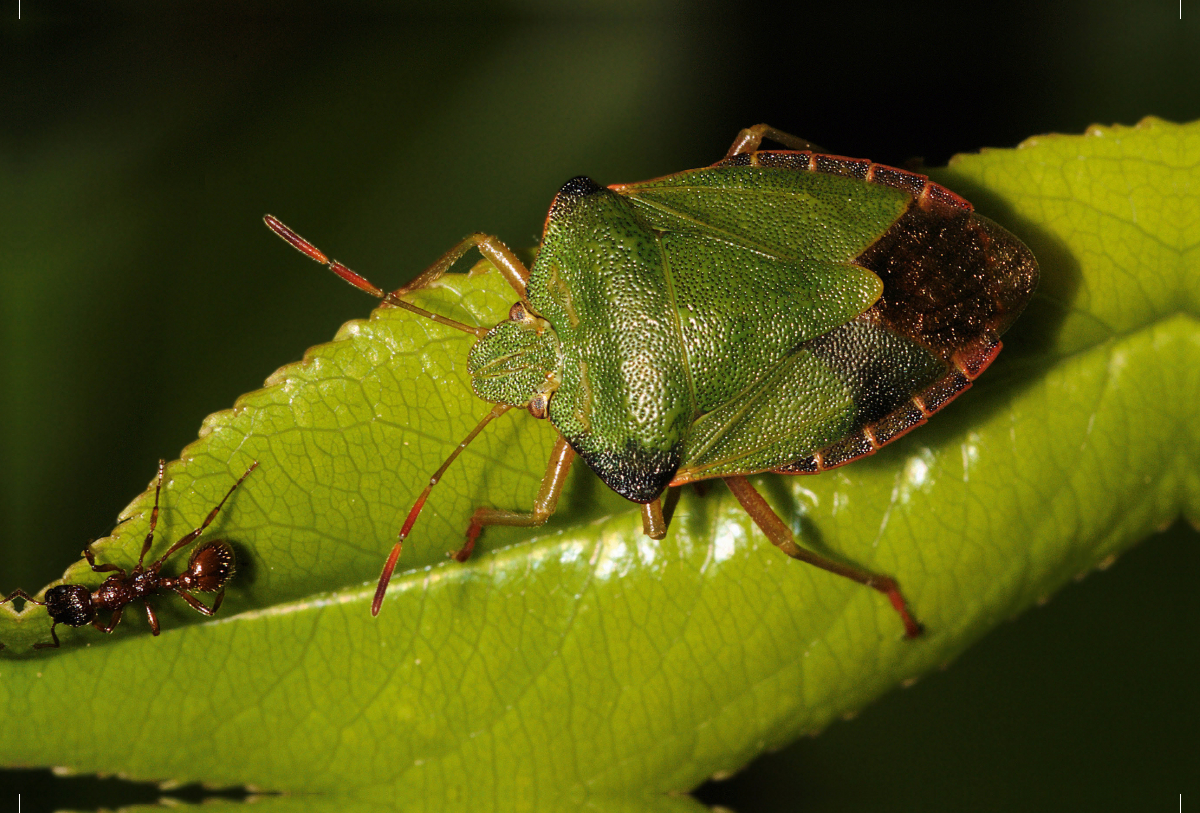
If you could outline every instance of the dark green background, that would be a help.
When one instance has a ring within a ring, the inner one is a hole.
[[[586,173],[602,183],[632,181],[713,162],[741,128],[763,120],[838,152],[894,164],[922,155],[931,165],[984,146],[1011,147],[1030,134],[1083,131],[1090,123],[1134,123],[1148,113],[1183,122],[1200,116],[1200,5],[1172,2],[697,4],[638,1],[576,3],[567,15],[558,2],[437,3],[436,13],[391,13],[384,4],[186,3],[169,15],[151,4],[54,3],[14,0],[1,10],[0,171],[3,182],[0,380],[0,590],[34,589],[59,576],[89,539],[107,534],[118,513],[150,480],[158,457],[174,458],[202,421],[372,304],[290,250],[262,227],[261,214],[273,212],[334,256],[388,288],[400,284],[471,230],[495,233],[515,248],[535,244],[549,200],[563,180]],[[705,786],[702,797],[740,810],[1175,810],[1179,793],[1196,798],[1200,709],[1196,696],[1199,550],[1196,533],[1180,527],[988,638],[952,668],[867,710],[861,718],[761,761],[730,782]],[[39,772],[0,773],[0,811],[23,793],[23,811],[133,800],[108,784],[58,783]],[[103,701],[83,688],[63,703]]]

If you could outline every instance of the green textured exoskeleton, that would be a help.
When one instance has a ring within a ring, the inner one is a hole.
[[[489,420],[514,406],[551,421],[561,433],[532,513],[478,508],[456,559],[467,559],[482,528],[490,524],[539,525],[553,513],[569,465],[577,453],[612,490],[642,505],[645,530],[658,539],[667,531],[660,500],[665,488],[721,476],[763,531],[785,552],[888,594],[911,637],[920,631],[893,579],[838,563],[799,547],[786,526],[744,478],[751,473],[817,473],[870,453],[920,424],[969,386],[1001,349],[999,337],[1023,309],[1037,284],[1037,263],[1024,245],[951,192],[916,174],[860,160],[819,154],[806,143],[762,125],[743,131],[723,162],[641,183],[603,187],[583,176],[565,183],[551,205],[538,257],[529,271],[497,238],[476,234],[466,239],[407,287],[387,295],[268,216],[268,226],[355,285],[386,301],[481,336],[467,359],[475,393],[496,406],[431,479],[399,533],[402,542],[442,471]],[[470,328],[415,308],[400,297],[437,279],[471,247],[478,247],[508,279],[519,297],[507,320],[488,331]],[[398,542],[384,569],[372,611],[377,613],[401,548]],[[759,151],[764,136],[796,150]]]

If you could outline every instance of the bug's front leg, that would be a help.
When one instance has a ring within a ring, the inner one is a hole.
[[[495,236],[478,233],[474,233],[463,240],[448,251],[410,283],[392,292],[384,301],[388,301],[389,297],[400,297],[415,290],[427,287],[443,275],[463,256],[472,248],[478,248],[481,254],[495,265],[519,296],[522,301],[528,303],[526,299],[526,287],[529,277],[529,271],[510,249]]]
[[[482,529],[488,525],[500,525],[534,527],[544,524],[555,511],[568,472],[576,454],[563,437],[559,437],[553,448],[543,481],[531,512],[525,513],[485,507],[478,508],[474,513],[467,531],[467,540],[463,547],[450,555],[458,562],[465,562],[471,555]]]
[[[757,151],[760,147],[763,140],[768,139],[791,149],[799,151],[809,151],[817,153],[826,153],[824,149],[806,140],[777,129],[766,124],[759,124],[740,131],[727,153],[726,158],[745,153]]]
[[[922,627],[912,616],[895,580],[890,577],[876,574],[832,560],[797,545],[790,530],[744,476],[732,476],[723,478],[734,496],[772,543],[789,556],[808,563],[871,588],[886,595],[901,618],[908,638],[915,638],[921,634]]]

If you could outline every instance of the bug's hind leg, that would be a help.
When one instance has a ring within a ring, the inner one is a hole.
[[[458,562],[464,562],[471,556],[477,540],[484,527],[488,525],[500,525],[534,527],[544,524],[555,511],[568,472],[575,456],[574,451],[561,436],[556,442],[551,453],[545,476],[531,512],[520,512],[484,507],[478,508],[474,513],[467,531],[467,540],[463,547],[450,555]]]
[[[903,622],[907,637],[914,638],[921,634],[922,629],[910,613],[907,603],[894,579],[834,561],[797,545],[790,530],[744,476],[731,476],[724,479],[734,496],[772,543],[789,556],[808,563],[871,588],[886,595]]]
[[[744,129],[737,136],[726,154],[726,158],[745,153],[757,151],[764,139],[773,141],[790,149],[800,151],[808,151],[825,154],[826,150],[804,139],[792,135],[765,124],[759,124],[752,127]]]

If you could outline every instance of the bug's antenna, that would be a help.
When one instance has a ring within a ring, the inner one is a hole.
[[[504,404],[497,404],[461,442],[431,477],[428,484],[421,493],[410,511],[400,532],[398,539],[385,564],[381,574],[371,607],[371,614],[377,617],[389,583],[401,552],[403,542],[413,526],[431,491],[448,468],[459,455],[478,435],[490,421],[506,412],[511,406]]]
[[[264,221],[271,230],[295,248],[317,262],[323,264],[340,277],[355,287],[382,300],[385,304],[405,309],[436,322],[462,331],[481,338],[489,332],[486,328],[469,326],[423,309],[408,302],[391,293],[386,293],[364,277],[353,271],[338,261],[331,260],[317,248],[270,214],[264,216]]]

